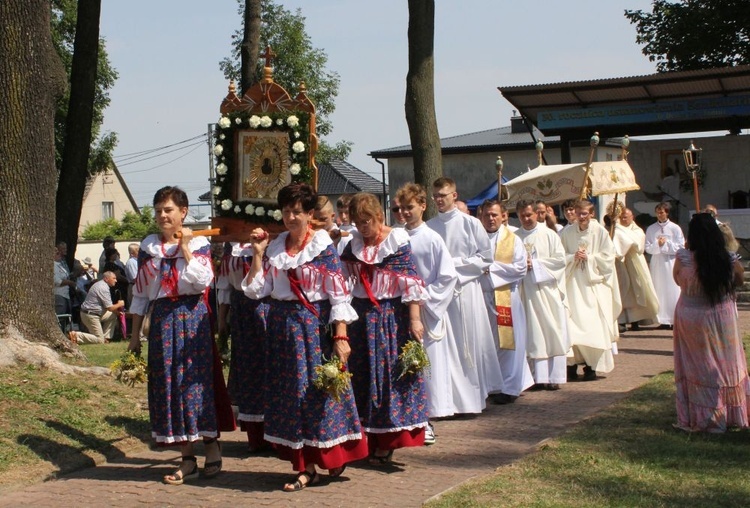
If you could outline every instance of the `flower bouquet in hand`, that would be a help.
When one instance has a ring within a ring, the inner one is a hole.
[[[430,366],[429,359],[422,343],[416,340],[410,340],[403,346],[402,351],[398,358],[401,366],[401,372],[398,378],[399,380],[406,375],[413,375],[421,372]]]
[[[315,367],[315,371],[316,377],[313,383],[316,388],[326,392],[339,403],[341,395],[346,392],[350,385],[351,373],[347,371],[346,365],[342,362],[338,356],[333,355],[330,360],[327,360],[322,364]]]
[[[147,381],[147,363],[139,354],[126,350],[116,361],[111,364],[110,369],[113,376],[121,383],[130,385],[132,387],[137,383],[142,383]]]

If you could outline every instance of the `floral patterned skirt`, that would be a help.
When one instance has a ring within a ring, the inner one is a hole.
[[[268,300],[254,300],[245,296],[242,291],[234,290],[231,295],[230,325],[231,329],[231,355],[228,388],[232,402],[239,408],[239,422],[263,422],[263,390],[265,378],[266,352],[266,316],[268,309]]]
[[[213,339],[208,311],[202,295],[189,295],[175,298],[159,298],[154,303],[148,345],[148,398],[152,435],[157,442],[167,444],[198,440],[202,436],[217,437],[217,417],[214,397],[213,370]]]
[[[731,427],[747,428],[750,424],[750,383],[746,360],[738,326],[735,303],[730,298],[712,307],[704,298],[687,296],[683,291],[676,306],[674,318],[674,372],[676,388],[676,407],[679,427],[689,431],[724,432]]]
[[[264,413],[265,439],[274,444],[282,458],[290,460],[297,471],[303,471],[307,464],[313,463],[324,469],[336,468],[352,461],[366,457],[368,452],[351,389],[337,402],[325,392],[314,387],[315,367],[324,362],[323,355],[329,358],[331,346],[321,323],[327,323],[330,312],[330,304],[326,301],[313,303],[321,316],[320,320],[299,302],[270,300],[268,313],[267,370]]]
[[[360,318],[349,326],[350,345],[352,350],[349,362],[357,408],[364,427],[368,434],[371,449],[377,448],[385,450],[409,446],[421,446],[424,441],[424,430],[428,421],[426,393],[423,374],[407,375],[398,380],[401,371],[398,358],[404,344],[409,340],[409,311],[399,298],[380,300],[378,309],[367,299],[353,298],[352,305]]]

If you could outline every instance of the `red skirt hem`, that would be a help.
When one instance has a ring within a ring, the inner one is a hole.
[[[418,428],[410,430],[403,430],[385,433],[367,433],[367,437],[369,448],[371,453],[377,450],[394,450],[399,448],[424,446],[425,428]]]
[[[278,444],[273,445],[282,460],[289,460],[292,464],[293,470],[298,471],[304,471],[308,465],[314,465],[322,469],[327,469],[338,468],[348,463],[368,457],[368,448],[366,439],[347,441],[341,444],[328,448],[321,448],[306,446],[300,449],[293,449],[287,446]]]

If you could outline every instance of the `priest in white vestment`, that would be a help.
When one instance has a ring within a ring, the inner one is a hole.
[[[526,359],[526,321],[524,307],[520,297],[519,283],[526,274],[526,252],[521,240],[502,223],[504,206],[495,200],[485,200],[481,208],[481,221],[489,236],[495,260],[481,279],[481,283],[492,327],[493,335],[505,387],[503,391],[490,394],[490,401],[499,404],[513,403],[522,392],[534,384],[529,365]]]
[[[566,291],[570,314],[568,330],[572,346],[572,355],[568,356],[569,378],[577,378],[576,365],[584,364],[584,381],[596,380],[596,372],[608,373],[614,369],[613,344],[618,337],[617,318],[621,311],[621,306],[614,265],[614,247],[606,229],[592,219],[594,215],[594,205],[582,199],[575,206],[577,222],[561,231],[561,239],[566,255]]]
[[[644,256],[645,246],[645,233],[634,221],[633,211],[626,207],[620,215],[620,222],[616,225],[613,238],[616,258],[616,265],[622,308],[618,321],[623,326],[630,324],[631,330],[635,331],[639,330],[639,322],[644,321],[648,324],[656,320],[659,305],[647,263]]]
[[[417,184],[409,183],[397,190],[396,198],[410,238],[413,259],[417,272],[422,279],[429,298],[421,305],[421,317],[426,330],[422,340],[430,362],[429,374],[424,378],[428,399],[428,413],[430,418],[453,416],[458,411],[453,401],[453,394],[448,344],[455,341],[446,311],[454,296],[454,290],[458,277],[450,253],[441,237],[424,223],[422,218],[427,206],[427,195],[423,187]],[[429,436],[429,429],[426,438],[426,443]]]
[[[428,221],[427,225],[443,238],[452,257],[458,276],[453,299],[447,309],[447,313],[453,334],[447,337],[453,341],[448,343],[453,391],[453,398],[457,413],[480,413],[486,406],[486,400],[489,393],[503,391],[504,386],[488,314],[476,310],[484,308],[484,300],[480,283],[480,278],[492,263],[493,257],[489,238],[479,220],[456,209],[454,204],[457,197],[455,182],[449,178],[444,177],[437,179],[433,185],[433,197],[439,212],[438,216]]]
[[[657,205],[655,209],[657,218],[657,222],[649,226],[646,232],[645,251],[651,255],[649,266],[654,287],[659,303],[659,309],[657,317],[661,329],[672,329],[674,321],[674,311],[681,292],[680,288],[675,282],[672,274],[677,251],[685,246],[685,240],[681,228],[676,224],[670,221],[669,216],[671,206],[667,201]]]
[[[567,331],[568,312],[565,306],[565,253],[559,235],[544,224],[538,223],[533,200],[520,200],[515,207],[522,226],[516,233],[524,244],[527,260],[527,273],[521,284],[521,298],[524,304],[527,327],[527,355],[535,383],[546,390],[557,390],[566,380],[567,353],[570,349],[570,342]]]

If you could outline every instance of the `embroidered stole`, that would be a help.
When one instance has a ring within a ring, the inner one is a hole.
[[[511,312],[511,292],[510,285],[507,285],[494,291],[495,302],[497,317],[499,348],[509,350],[515,350],[515,344],[513,330],[513,324]],[[512,263],[514,250],[515,234],[508,229],[504,227],[504,233],[502,238],[498,237],[497,246],[494,255],[495,260],[505,264]]]

